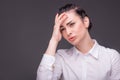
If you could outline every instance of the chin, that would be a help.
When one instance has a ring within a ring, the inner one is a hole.
[[[75,41],[71,42],[69,42],[70,44],[74,46],[78,45],[79,44]]]

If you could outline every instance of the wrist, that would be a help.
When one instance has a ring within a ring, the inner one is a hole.
[[[57,44],[58,46],[58,41],[54,40],[56,39],[51,38],[47,49],[45,53],[46,54],[54,56],[56,52]]]
[[[49,44],[50,44],[56,45],[60,42],[58,41],[54,38],[52,37],[50,40]]]

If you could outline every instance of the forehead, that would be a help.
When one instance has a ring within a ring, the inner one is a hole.
[[[64,13],[66,14],[68,18],[79,17],[79,15],[74,11],[76,10],[71,10]]]
[[[73,10],[71,10],[64,13],[67,15],[67,19],[63,22],[63,25],[65,25],[71,21],[74,22],[74,21],[78,21],[79,18],[80,20],[80,16]]]

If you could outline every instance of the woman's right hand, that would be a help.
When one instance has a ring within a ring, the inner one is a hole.
[[[59,42],[62,38],[62,34],[61,33],[60,28],[65,20],[67,19],[67,15],[64,13],[63,13],[60,15],[56,14],[54,27],[52,36],[47,49],[45,53],[49,55],[55,56],[53,55],[55,55],[57,46]]]
[[[52,39],[57,42],[58,42],[62,39],[62,35],[60,29],[60,28],[65,20],[66,20],[67,16],[65,13],[66,12],[63,13],[59,15],[58,16],[58,12],[55,17],[55,22],[53,31],[52,38],[50,39]]]

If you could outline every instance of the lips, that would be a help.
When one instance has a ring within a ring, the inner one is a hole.
[[[69,41],[74,41],[75,39],[74,35],[73,37],[69,37]]]

